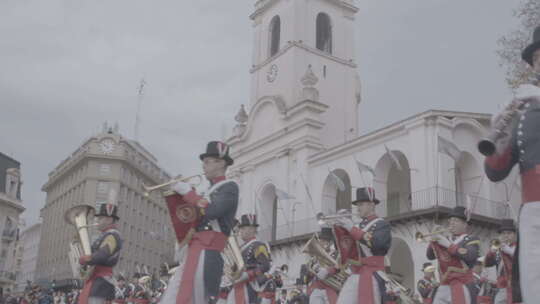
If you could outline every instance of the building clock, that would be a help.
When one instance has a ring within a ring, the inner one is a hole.
[[[111,139],[103,139],[99,144],[100,151],[105,154],[109,154],[113,152],[115,148],[115,144],[113,140]]]
[[[272,64],[269,69],[267,73],[267,80],[268,82],[272,82],[276,79],[278,72],[278,68],[276,64]]]

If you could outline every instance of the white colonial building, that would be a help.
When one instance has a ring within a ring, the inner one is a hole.
[[[444,218],[454,206],[471,204],[473,210],[471,231],[482,239],[484,250],[494,235],[499,219],[512,216],[513,212],[506,202],[511,201],[516,211],[520,192],[514,174],[505,183],[495,184],[488,182],[483,171],[483,156],[477,152],[477,143],[487,131],[490,115],[485,114],[430,110],[362,135],[358,127],[360,88],[354,56],[354,18],[358,9],[353,1],[325,0],[297,1],[273,0],[258,0],[252,15],[254,34],[251,97],[247,110],[242,105],[233,134],[228,140],[236,162],[229,172],[240,184],[241,204],[237,215],[256,211],[260,224],[260,237],[272,245],[274,265],[289,264],[292,278],[298,277],[300,265],[308,259],[299,251],[312,233],[321,230],[314,216],[319,212],[332,215],[337,209],[350,208],[357,187],[373,186],[381,203],[377,208],[378,213],[392,224],[392,246],[388,256],[392,274],[407,287],[412,288],[421,276],[421,266],[426,260],[426,245],[415,242],[415,231],[426,233],[436,225],[444,224]],[[371,168],[373,172],[358,170],[358,162]]]

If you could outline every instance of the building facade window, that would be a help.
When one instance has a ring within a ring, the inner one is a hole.
[[[276,15],[271,19],[269,27],[269,57],[271,57],[275,55],[279,50],[280,44],[280,30],[281,26],[280,17]]]
[[[324,13],[318,13],[316,20],[316,48],[322,51],[327,53],[332,54],[332,30],[330,17]]]

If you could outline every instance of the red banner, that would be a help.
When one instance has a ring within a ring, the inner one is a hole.
[[[182,246],[189,241],[195,232],[195,227],[199,224],[200,215],[199,208],[183,200],[182,196],[176,193],[167,193],[165,196],[165,200],[168,208],[172,223],[179,245]]]

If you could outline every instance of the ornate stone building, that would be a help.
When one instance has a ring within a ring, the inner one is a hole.
[[[358,128],[358,114],[361,94],[354,54],[354,19],[358,9],[353,1],[296,1],[258,0],[252,18],[254,31],[251,96],[248,107],[243,107],[235,118],[238,123],[229,139],[235,162],[229,173],[239,181],[241,192],[239,215],[246,212],[256,212],[260,221],[260,236],[271,243],[274,265],[289,264],[291,276],[298,277],[300,265],[308,258],[299,252],[312,233],[321,230],[314,216],[319,212],[331,215],[339,209],[350,208],[356,187],[373,186],[381,202],[376,211],[391,223],[393,237],[391,249],[388,256],[392,275],[411,289],[421,276],[421,266],[426,260],[426,244],[415,242],[415,231],[426,233],[436,225],[445,225],[444,218],[454,206],[471,204],[472,208],[472,232],[480,236],[485,250],[495,233],[494,229],[500,219],[512,216],[520,199],[515,174],[506,182],[492,184],[483,176],[483,155],[478,153],[476,146],[487,130],[490,118],[488,114],[430,110],[399,121],[377,130],[362,134]]]
[[[19,216],[25,209],[22,204],[21,197],[21,182],[20,163],[14,159],[0,152],[0,231],[1,235],[0,248],[0,287],[4,292],[8,289],[12,290],[14,286],[16,278],[17,258],[17,251],[19,232]]]
[[[35,277],[39,281],[49,281],[55,279],[60,285],[62,280],[71,280],[73,276],[68,260],[69,243],[75,235],[75,229],[66,224],[63,217],[66,210],[75,205],[86,204],[94,206],[105,201],[111,189],[118,193],[119,222],[118,227],[125,241],[122,250],[119,264],[115,268],[115,272],[130,276],[135,272],[142,272],[146,270],[151,273],[159,270],[160,263],[173,261],[175,239],[165,203],[160,194],[154,193],[146,197],[141,184],[153,185],[169,179],[169,175],[160,168],[155,157],[136,141],[127,139],[120,135],[117,126],[110,128],[105,124],[102,133],[89,138],[74,152],[49,173],[49,179],[41,189],[47,193],[46,203],[40,212],[43,221],[37,269]]]
[[[39,246],[41,234],[41,223],[36,223],[23,231],[20,235],[20,239],[19,243],[21,263],[17,275],[16,291],[24,291],[24,289],[27,285],[27,281],[34,282],[37,263]]]

